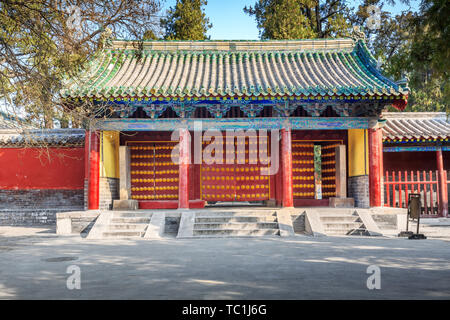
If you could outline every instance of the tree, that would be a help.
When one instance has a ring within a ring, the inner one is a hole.
[[[413,79],[417,84],[413,104],[426,107],[427,111],[432,110],[450,112],[450,32],[449,28],[450,24],[450,2],[443,0],[423,0],[420,7],[421,11],[416,17],[414,21],[415,30],[412,41],[410,59],[414,66]]]
[[[448,28],[444,27],[448,21],[449,4],[445,1],[435,0],[423,0],[418,12],[407,11],[393,17],[387,12],[381,10],[381,19],[380,28],[375,30],[366,29],[366,34],[369,46],[372,50],[376,58],[380,58],[384,63],[382,68],[384,73],[396,80],[408,76],[411,90],[406,111],[449,111],[450,99],[449,76],[449,45],[445,37],[448,37]],[[372,4],[383,6],[380,0],[365,0],[354,16],[354,20],[361,24],[365,23],[368,16],[366,8]],[[398,111],[394,109],[390,111]]]
[[[52,128],[57,121],[62,126],[80,126],[83,117],[91,115],[95,110],[86,102],[74,106],[60,98],[59,91],[63,85],[64,77],[76,78],[86,61],[101,48],[102,35],[109,29],[113,37],[119,37],[142,39],[144,31],[156,29],[157,24],[154,15],[161,9],[157,0],[26,0],[1,0],[0,5],[0,90],[1,104],[9,108],[12,114],[27,114],[31,119],[47,128]]]
[[[169,40],[203,40],[208,39],[206,33],[212,26],[204,11],[204,6],[208,5],[206,0],[177,0],[175,7],[170,7],[167,11],[167,17],[161,19],[161,27],[165,29],[164,39]]]
[[[339,0],[328,0],[324,1],[316,0],[258,0],[253,7],[244,7],[244,12],[255,17],[260,34],[261,39],[289,39],[320,38],[348,36],[351,28],[347,18],[350,13],[349,9],[345,5],[345,1]]]

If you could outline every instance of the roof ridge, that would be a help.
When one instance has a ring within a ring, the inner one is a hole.
[[[447,120],[447,116],[446,112],[383,112],[382,114],[385,119],[434,119]]]
[[[149,41],[129,40],[113,40],[110,49],[149,49],[161,51],[177,51],[181,50],[194,51],[211,50],[234,51],[260,50],[264,51],[273,48],[273,50],[300,50],[308,48],[316,50],[323,49],[354,49],[356,42],[353,38],[328,38],[326,39],[309,39],[287,40],[205,40],[153,40]]]
[[[233,39],[216,39],[194,40],[163,40],[159,39],[153,40],[148,40],[126,39],[112,39],[113,42],[119,41],[130,42],[159,42],[197,42],[201,43],[214,42],[287,42],[314,41],[319,41],[342,40],[354,40],[350,37],[341,37],[339,38],[319,38],[297,39]]]

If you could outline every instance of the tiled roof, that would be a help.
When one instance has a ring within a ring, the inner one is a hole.
[[[0,146],[2,147],[37,146],[80,146],[84,145],[85,133],[85,129],[37,129],[33,130],[26,130],[22,131],[16,130],[0,130]]]
[[[242,97],[265,96],[304,96],[308,97],[341,95],[386,96],[393,98],[402,98],[410,92],[406,85],[393,82],[382,75],[376,67],[376,62],[363,40],[344,39],[275,41],[154,41],[144,42],[141,48],[133,41],[113,41],[112,47],[103,49],[88,65],[80,80],[68,79],[62,92],[63,97],[82,98],[152,97],[179,98],[185,97],[204,98],[223,96]]]
[[[387,113],[383,113],[383,117],[387,120],[383,128],[383,138],[391,140],[416,139],[445,139],[450,137],[450,123],[447,118],[445,113],[409,112],[391,112]]]

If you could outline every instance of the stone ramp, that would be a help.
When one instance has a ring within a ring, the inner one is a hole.
[[[87,239],[129,239],[152,238],[161,238],[164,228],[165,213],[159,213],[155,214],[151,212],[141,211],[103,211],[100,215],[87,237]]]
[[[342,209],[335,208],[331,209],[325,208],[305,208],[306,220],[305,225],[306,233],[315,236],[380,236],[383,234],[372,217],[369,210],[356,208]]]

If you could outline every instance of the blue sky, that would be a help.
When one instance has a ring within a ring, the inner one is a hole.
[[[243,12],[243,8],[246,6],[253,6],[257,0],[208,0],[208,4],[205,9],[206,13],[213,25],[213,28],[209,30],[208,35],[215,40],[241,40],[239,39],[254,40],[259,39],[258,31],[254,17],[251,17]],[[394,15],[409,7],[401,3],[394,6],[385,6],[383,9],[390,12]],[[175,5],[176,0],[166,0],[163,6],[167,8]],[[356,0],[350,0],[350,6],[356,7],[360,2]],[[411,0],[412,7],[416,8],[419,0]]]

